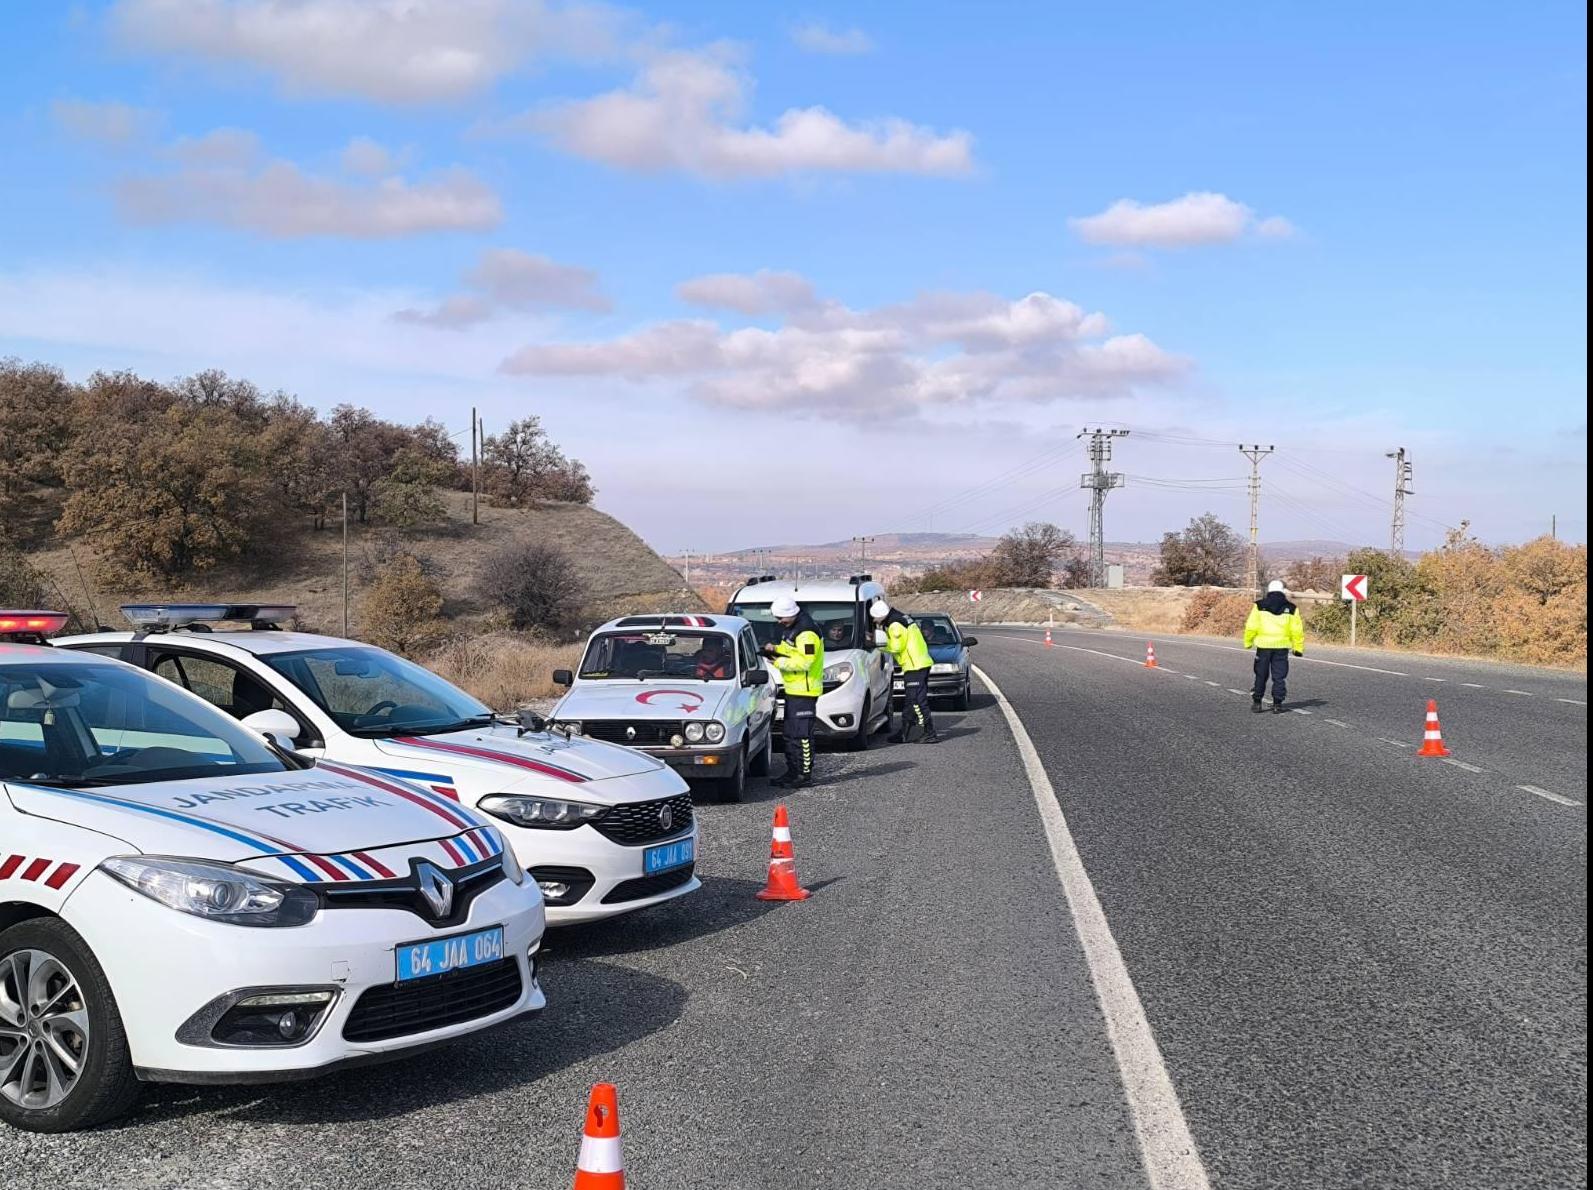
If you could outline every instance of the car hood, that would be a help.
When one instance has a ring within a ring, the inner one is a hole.
[[[734,685],[727,682],[712,683],[692,681],[670,682],[593,681],[577,683],[555,706],[553,717],[560,720],[710,720],[717,716]]]
[[[263,871],[283,868],[304,880],[347,879],[355,869],[366,879],[380,878],[381,861],[372,867],[350,857],[430,846],[440,855],[479,856],[497,851],[496,836],[481,816],[413,784],[346,765],[322,761],[308,770],[66,790],[7,781],[4,788],[18,811],[75,825],[122,840],[142,853],[230,861],[259,861]],[[465,839],[463,848],[437,841]]]
[[[963,650],[961,644],[931,645],[928,650],[933,661],[939,663],[955,663],[960,662]]]
[[[555,731],[521,734],[511,725],[498,725],[447,733],[376,740],[377,750],[395,760],[394,768],[417,781],[467,768],[485,770],[500,790],[515,792],[539,789],[554,790],[599,781],[652,773],[662,767],[658,761],[631,749],[577,737],[570,740]]]

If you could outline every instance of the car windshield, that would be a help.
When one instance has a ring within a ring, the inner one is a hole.
[[[928,645],[932,647],[956,645],[959,641],[960,636],[951,617],[942,614],[914,615],[914,620],[919,624]]]
[[[854,602],[799,602],[799,606],[815,621],[827,651],[857,648],[857,633],[858,604]],[[760,646],[780,640],[782,629],[772,615],[768,602],[732,605],[729,614],[739,616],[750,622]]]
[[[220,711],[173,684],[110,661],[84,664],[26,663],[0,664],[0,780],[74,787],[129,784],[286,771],[293,768],[254,734]]]
[[[606,632],[595,635],[589,643],[579,671],[579,679],[586,680],[635,679],[662,677],[709,681],[733,679],[737,674],[734,641],[723,632],[662,629]]]
[[[263,655],[261,659],[311,698],[339,727],[353,735],[367,737],[438,733],[488,723],[494,718],[490,708],[433,673],[381,649],[365,646],[341,646]]]

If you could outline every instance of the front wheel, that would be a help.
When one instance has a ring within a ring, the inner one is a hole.
[[[737,752],[735,768],[731,775],[720,779],[718,783],[722,800],[729,802],[741,802],[744,796],[748,771],[748,761],[746,745]]]
[[[847,741],[847,750],[860,752],[868,750],[872,744],[873,732],[873,713],[871,695],[865,697],[865,701],[862,707],[856,732]]]
[[[46,917],[25,921],[0,933],[0,1119],[22,1130],[54,1133],[89,1128],[125,1113],[138,1095],[138,1086],[117,1005],[105,973],[80,935],[60,920]]]
[[[749,763],[749,772],[755,777],[768,777],[773,768],[774,736],[772,721],[765,732],[764,743],[752,757]]]
[[[961,711],[967,711],[971,704],[971,680],[965,680],[958,693],[954,698],[952,705],[954,710]]]

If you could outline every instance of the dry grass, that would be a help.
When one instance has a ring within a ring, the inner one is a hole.
[[[1187,610],[1201,589],[1195,588],[1122,588],[1118,589],[1090,589],[1078,593],[1112,616],[1115,626],[1132,632],[1158,634],[1183,633]]]
[[[563,691],[551,681],[555,668],[576,668],[583,650],[580,644],[549,645],[515,633],[498,632],[459,639],[422,659],[422,665],[464,689],[494,709],[507,711],[533,700],[552,698]]]

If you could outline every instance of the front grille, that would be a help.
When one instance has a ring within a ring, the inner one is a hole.
[[[614,806],[590,825],[614,842],[626,845],[641,844],[689,832],[693,822],[693,807],[690,793],[683,793],[670,798]],[[667,826],[659,814],[667,807],[669,811]]]
[[[661,893],[689,882],[694,875],[694,864],[689,864],[680,868],[657,874],[628,880],[616,885],[602,900],[602,904],[613,904],[644,899]]]
[[[583,721],[582,730],[584,735],[601,741],[633,746],[650,746],[667,745],[672,737],[682,732],[683,724],[678,721],[664,721],[650,720],[630,721],[614,720],[610,721]],[[634,729],[634,736],[627,736],[627,729]]]
[[[522,980],[517,960],[507,957],[493,963],[420,979],[370,988],[360,996],[344,1026],[343,1037],[350,1042],[378,1041],[439,1029],[490,1015],[514,1005],[521,995]]]
[[[455,890],[450,911],[446,916],[437,916],[421,893],[413,869],[417,861],[411,861],[411,874],[397,879],[324,886],[319,892],[327,909],[396,909],[407,910],[431,925],[442,927],[460,924],[468,917],[470,906],[477,897],[507,878],[500,859],[494,858],[448,874],[454,882]]]

